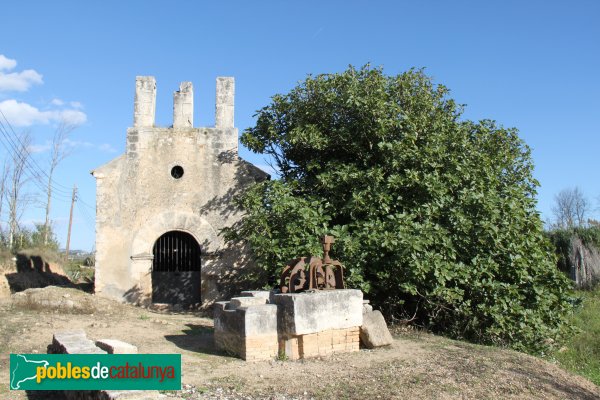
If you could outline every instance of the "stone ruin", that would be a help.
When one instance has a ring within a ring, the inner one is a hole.
[[[372,348],[390,345],[393,341],[381,312],[373,310],[367,300],[363,300],[362,291],[354,289],[343,289],[339,290],[323,290],[295,293],[279,293],[275,291],[246,291],[228,301],[215,303],[214,326],[215,345],[218,349],[237,356],[247,361],[271,360],[277,357],[292,360],[325,356],[337,353],[355,352],[359,350],[359,345],[368,348]]]
[[[245,292],[227,302],[217,302],[215,306],[214,329],[215,344],[218,349],[237,355],[247,361],[268,360],[284,354],[286,358],[293,360],[328,355],[332,353],[359,351],[359,329],[362,324],[362,314],[363,304],[362,293],[358,290],[347,289],[284,294],[271,292]]]
[[[374,311],[359,289],[335,289],[335,287],[344,287],[342,276],[343,266],[337,261],[329,259],[328,254],[333,238],[325,236],[322,241],[324,248],[324,258],[309,257],[292,260],[283,270],[281,288],[271,291],[244,291],[238,296],[226,301],[215,303],[214,332],[215,344],[218,349],[238,356],[247,361],[271,360],[276,357],[294,360],[358,351],[361,341],[364,347],[371,348],[389,345],[393,341],[383,317],[379,311]],[[336,280],[332,268],[338,269]]]

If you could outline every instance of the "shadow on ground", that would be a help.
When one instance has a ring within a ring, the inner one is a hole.
[[[579,387],[572,385],[567,381],[559,381],[553,376],[547,373],[533,373],[523,368],[509,368],[506,370],[518,377],[522,377],[522,380],[532,381],[536,381],[544,386],[553,388],[558,392],[565,395],[564,399],[599,400],[598,393],[590,391],[585,388]]]
[[[206,354],[224,356],[228,355],[224,352],[216,349],[214,343],[214,328],[210,326],[197,324],[186,324],[187,329],[183,330],[181,335],[165,335],[165,339],[171,342],[181,349],[193,352],[198,352]]]
[[[27,398],[31,400],[66,400],[67,398],[62,391],[26,391]]]

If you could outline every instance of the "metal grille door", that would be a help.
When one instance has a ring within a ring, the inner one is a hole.
[[[153,250],[152,286],[153,290],[152,299],[154,303],[180,304],[186,306],[200,302],[200,288],[201,252],[199,244],[190,234],[180,231],[170,231],[159,237],[155,243]]]
[[[165,271],[172,272],[176,271],[180,272],[187,271],[200,271],[200,248],[194,237],[185,232],[179,231],[172,231],[164,234],[156,241],[153,251],[154,258],[153,263],[153,271]]]

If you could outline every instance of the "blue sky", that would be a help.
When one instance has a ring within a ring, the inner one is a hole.
[[[595,205],[600,194],[599,169],[600,117],[600,1],[295,1],[98,1],[25,1],[4,2],[0,16],[0,78],[0,107],[13,123],[15,130],[30,129],[34,139],[35,161],[44,168],[48,154],[44,149],[60,117],[82,123],[70,137],[73,154],[60,165],[55,180],[63,192],[56,195],[52,216],[59,239],[64,246],[69,209],[68,189],[77,184],[80,198],[75,210],[71,248],[92,249],[94,240],[95,181],[88,172],[124,152],[126,128],[132,124],[135,75],[154,75],[158,81],[157,124],[168,126],[172,121],[172,93],[181,81],[193,81],[195,93],[195,126],[213,126],[215,77],[234,76],[236,80],[236,126],[241,130],[254,124],[253,112],[266,105],[273,94],[286,92],[309,73],[342,72],[349,64],[360,66],[368,62],[393,75],[416,66],[451,89],[451,96],[466,106],[466,119],[494,119],[505,126],[518,128],[523,139],[532,149],[536,167],[535,176],[540,182],[538,207],[544,219],[550,219],[554,195],[563,188],[579,186]],[[25,224],[44,219],[42,205],[34,202],[22,217]],[[265,160],[241,148],[241,156],[258,165],[266,165]],[[0,146],[2,161],[7,152]],[[35,195],[35,185],[28,190]]]

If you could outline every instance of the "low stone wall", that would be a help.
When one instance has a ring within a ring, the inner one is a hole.
[[[359,350],[359,328],[362,324],[363,308],[362,291],[348,289],[285,294],[276,294],[272,292],[245,292],[227,302],[216,303],[214,319],[215,323],[215,344],[217,348],[240,357],[247,361],[271,360],[279,355],[291,359],[309,358]]]
[[[279,345],[280,353],[284,354],[288,359],[293,360],[323,356],[327,356],[336,353],[342,353],[359,351],[359,346],[360,340],[358,327],[353,327],[349,328],[328,330],[315,333],[295,336],[279,339]]]

